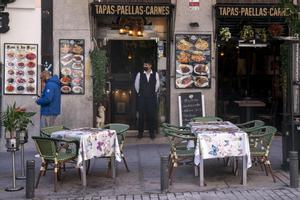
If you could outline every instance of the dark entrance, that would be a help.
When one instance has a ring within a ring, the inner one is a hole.
[[[155,40],[110,40],[108,43],[108,51],[110,58],[110,82],[111,86],[110,99],[110,123],[124,123],[129,124],[131,129],[136,129],[137,122],[136,111],[136,93],[134,87],[134,83],[136,74],[142,70],[143,63],[146,58],[152,60],[153,70],[157,72],[157,45]]]

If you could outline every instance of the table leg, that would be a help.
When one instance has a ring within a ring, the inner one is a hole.
[[[195,177],[199,176],[199,169],[197,165],[194,165],[194,175]]]
[[[203,164],[204,160],[200,157],[200,162],[199,166],[200,166],[199,172],[200,186],[201,187],[205,186],[204,185],[204,162]]]
[[[87,184],[86,175],[86,164],[85,160],[82,161],[81,172],[81,178],[83,187],[85,188]],[[84,158],[84,156],[82,153],[82,158]]]
[[[112,169],[111,168],[112,172],[112,178],[114,179],[116,176],[116,169],[115,156],[111,156],[110,160],[111,158],[111,167]]]
[[[247,161],[248,157],[249,156],[245,155],[243,157],[243,168],[242,179],[242,183],[245,187],[247,184]]]

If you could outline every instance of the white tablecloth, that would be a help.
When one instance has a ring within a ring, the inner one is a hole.
[[[229,122],[225,121],[223,122],[194,122],[190,123],[192,133],[197,134],[197,145],[195,151],[195,156],[194,161],[197,166],[200,162],[200,155],[202,159],[221,158],[235,156],[243,156],[247,155],[248,159],[247,168],[251,167],[252,163],[251,163],[249,142],[248,135],[233,124]]]
[[[79,146],[77,165],[77,168],[81,166],[83,160],[87,160],[96,157],[109,157],[114,155],[117,161],[121,162],[121,155],[118,142],[117,135],[115,130],[104,129],[92,128],[79,128],[81,129],[76,129],[60,131],[55,132],[51,134],[51,137],[56,138],[60,138],[68,140],[78,140],[80,145]]]

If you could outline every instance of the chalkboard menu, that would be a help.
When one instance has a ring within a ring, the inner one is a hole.
[[[185,125],[189,123],[193,117],[201,116],[205,116],[204,102],[204,98],[200,91],[196,93],[181,93],[178,98],[179,108],[179,118],[180,126]]]

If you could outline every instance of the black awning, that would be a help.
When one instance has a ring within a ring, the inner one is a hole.
[[[267,30],[270,25],[274,24],[278,24],[283,25],[284,29],[284,33],[287,34],[288,32],[288,28],[286,23],[286,19],[284,9],[277,4],[216,4],[215,7],[217,28],[228,27],[230,31],[233,36],[238,36],[244,25],[250,25],[254,28],[264,28]]]

